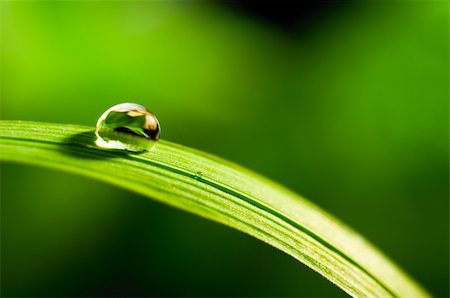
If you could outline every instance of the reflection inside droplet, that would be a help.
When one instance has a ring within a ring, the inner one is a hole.
[[[103,148],[125,150],[134,152],[149,151],[154,145],[159,138],[160,132],[160,126],[158,121],[154,114],[141,105],[130,103],[122,103],[112,107],[103,113],[98,120],[95,133],[97,137],[96,145]]]

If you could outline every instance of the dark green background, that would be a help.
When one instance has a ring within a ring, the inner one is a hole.
[[[157,115],[162,127],[162,138],[219,155],[263,174],[298,192],[344,221],[370,240],[435,295],[448,296],[449,265],[448,142],[448,6],[447,1],[378,1],[341,3],[301,14],[307,21],[289,25],[231,4],[196,4],[192,2],[50,1],[1,1],[1,118],[93,125],[104,110],[117,103],[130,101],[145,105]],[[1,180],[1,296],[212,296],[331,296],[344,294],[325,280],[289,257],[241,233],[102,183],[63,173],[20,165],[2,164]]]

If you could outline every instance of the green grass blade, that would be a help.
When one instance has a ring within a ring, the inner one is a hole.
[[[107,151],[94,148],[94,130],[89,127],[21,121],[0,121],[0,160],[10,161],[43,166],[80,174],[107,182],[227,225],[257,238],[281,250],[316,271],[351,295],[367,297],[428,297],[427,293],[389,260],[356,233],[311,203],[277,184],[234,164],[196,150],[165,141],[161,139],[151,152],[140,154],[129,154],[119,151]]]

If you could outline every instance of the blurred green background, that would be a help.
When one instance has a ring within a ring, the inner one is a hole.
[[[364,235],[435,295],[448,297],[449,263],[448,143],[448,2],[440,1],[281,3],[216,3],[123,1],[2,1],[1,9],[1,118],[92,125],[104,110],[115,104],[130,101],[145,105],[157,115],[162,127],[162,138],[200,149],[234,161],[284,184],[330,212]],[[336,296],[344,293],[301,264],[249,236],[103,183],[72,175],[39,168],[3,163],[1,172],[1,296]]]

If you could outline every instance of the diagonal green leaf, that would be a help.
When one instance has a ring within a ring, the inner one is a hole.
[[[128,154],[124,152],[100,150],[94,146],[94,134],[91,127],[19,121],[0,121],[0,160],[11,161],[43,166],[80,174],[108,182],[232,227],[257,238],[283,251],[322,275],[352,296],[375,297],[428,297],[427,293],[396,266],[359,235],[311,203],[277,184],[234,164],[196,150],[165,141],[161,139],[150,153],[138,154]]]

